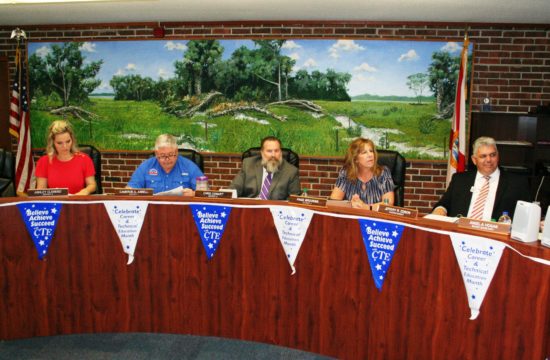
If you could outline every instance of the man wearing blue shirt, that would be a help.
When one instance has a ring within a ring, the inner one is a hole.
[[[153,189],[153,193],[157,193],[174,189],[179,187],[183,187],[183,196],[194,196],[196,187],[196,178],[204,175],[196,164],[182,156],[178,155],[178,149],[177,142],[174,136],[167,134],[162,134],[157,137],[155,144],[155,156],[143,162],[136,170],[132,176],[128,184],[128,188],[149,188]]]

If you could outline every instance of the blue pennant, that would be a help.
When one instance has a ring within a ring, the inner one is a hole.
[[[375,284],[378,290],[381,290],[384,281],[388,270],[399,242],[401,238],[404,226],[380,221],[375,221],[363,219],[359,219],[362,234]]]
[[[47,254],[48,248],[55,231],[62,205],[57,203],[39,202],[29,202],[16,205],[18,208],[26,225],[28,231],[33,241],[38,252],[38,256],[41,261],[46,254]]]
[[[225,227],[231,211],[231,207],[212,205],[190,205],[195,222],[208,258],[210,260],[216,251],[219,245],[225,229]]]

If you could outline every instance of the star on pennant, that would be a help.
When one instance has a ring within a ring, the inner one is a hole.
[[[52,208],[51,211],[52,214],[56,214],[57,213],[57,209],[56,208]]]

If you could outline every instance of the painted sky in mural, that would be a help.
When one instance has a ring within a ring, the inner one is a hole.
[[[348,90],[351,97],[367,93],[373,95],[387,96],[391,95],[404,96],[416,96],[406,85],[408,75],[426,71],[431,61],[431,54],[436,51],[445,51],[457,56],[461,50],[461,44],[453,42],[397,41],[337,40],[288,40],[283,46],[282,53],[297,61],[293,71],[301,69],[325,71],[330,68],[340,72],[346,72],[352,75]],[[157,80],[161,77],[165,79],[174,77],[174,61],[181,60],[187,48],[187,41],[172,40],[168,41],[137,41],[115,42],[107,41],[85,42],[81,47],[88,61],[105,60],[99,75],[103,83],[93,93],[109,93],[113,91],[109,84],[110,79],[115,75],[139,74]],[[219,40],[224,49],[223,60],[228,59],[235,49],[244,46],[252,49],[256,45],[250,40]],[[49,52],[51,43],[29,43],[29,56],[34,53],[43,54]]]

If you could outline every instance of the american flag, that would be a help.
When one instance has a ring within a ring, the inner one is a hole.
[[[27,81],[26,62],[19,45],[16,51],[16,76],[12,88],[12,92],[10,104],[10,133],[14,136],[18,138],[18,144],[16,160],[15,186],[18,194],[23,194],[32,186],[34,186],[34,163],[32,155],[31,146],[30,116],[29,111]]]
[[[465,172],[465,131],[465,112],[467,92],[466,83],[467,78],[466,74],[467,68],[469,40],[466,35],[461,54],[459,72],[457,82],[454,113],[452,121],[452,126],[450,134],[449,149],[449,158],[447,170],[447,185],[448,185],[453,174],[457,172]]]

